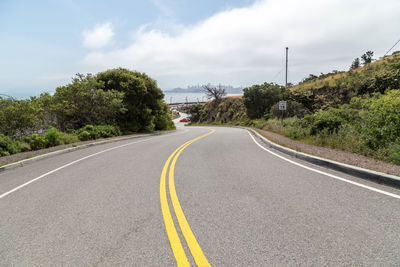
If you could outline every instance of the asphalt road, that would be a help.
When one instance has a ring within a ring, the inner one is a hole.
[[[0,173],[0,266],[175,266],[179,263],[199,264],[218,266],[400,266],[400,202],[398,190],[378,185],[298,161],[303,165],[387,192],[389,195],[330,177],[284,160],[259,147],[245,129],[214,127],[214,131],[204,127],[179,127],[176,132],[106,144],[60,155]],[[194,141],[182,147],[188,141]]]

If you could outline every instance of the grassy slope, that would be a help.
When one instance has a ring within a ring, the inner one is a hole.
[[[247,119],[246,110],[243,104],[242,96],[232,96],[228,97],[224,97],[217,105],[214,101],[209,101],[203,106],[202,113],[200,116],[200,122],[213,123],[230,123],[239,122]]]
[[[399,81],[396,80],[399,74],[400,64],[400,53],[376,61],[352,71],[328,74],[313,80],[298,84],[290,89],[294,94],[302,96],[309,99],[310,105],[307,107],[314,112],[320,109],[326,109],[330,107],[336,107],[341,104],[349,103],[350,99],[355,96],[367,93],[379,92],[383,93],[389,86],[392,89],[398,89]]]
[[[389,64],[396,63],[400,63],[400,53],[390,56],[388,56],[382,59],[373,62],[365,66],[363,66],[355,70],[329,75],[328,77],[320,78],[293,86],[291,89],[292,91],[303,90],[317,90],[322,88],[327,85],[332,87],[336,85],[338,80],[346,79],[349,75],[349,73],[355,73],[360,74],[362,78],[365,78],[372,73],[384,70]]]

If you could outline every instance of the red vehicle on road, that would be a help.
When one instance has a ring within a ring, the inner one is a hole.
[[[190,122],[190,118],[184,118],[179,121],[181,122]]]

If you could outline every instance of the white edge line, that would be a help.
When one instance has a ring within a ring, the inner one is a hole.
[[[53,173],[72,165],[81,161],[100,154],[116,149],[127,146],[147,141],[155,139],[153,138],[149,138],[147,139],[141,140],[133,142],[132,142],[118,146],[106,149],[95,153],[84,157],[66,164],[61,166],[37,177],[33,179],[29,180],[29,181],[14,188],[0,195],[0,199],[1,199],[14,192],[30,184],[47,176]],[[185,133],[189,130],[185,129],[187,130],[182,132],[178,134],[181,134]],[[161,137],[163,137],[168,135],[164,135]]]
[[[20,185],[9,191],[0,195],[0,199],[34,182],[51,174],[81,161],[100,154],[119,148],[123,147],[142,142],[147,141],[152,139],[144,139],[146,140],[142,140],[114,147],[106,149],[84,157],[66,164],[61,166],[37,177],[21,185]]]
[[[352,184],[366,189],[386,195],[395,198],[400,199],[400,195],[395,194],[385,191],[369,186],[349,180],[342,178],[338,176],[321,171],[304,165],[296,162],[271,151],[258,143],[249,131],[247,131],[250,136],[252,139],[259,147],[273,155],[291,163],[304,168],[320,174],[322,174],[338,180]]]

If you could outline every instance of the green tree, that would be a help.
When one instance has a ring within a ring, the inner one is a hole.
[[[36,131],[40,128],[39,110],[32,100],[24,100],[4,99],[0,98],[0,133],[4,134],[11,137],[15,137],[24,135],[29,134]]]
[[[47,129],[52,126],[56,126],[57,119],[55,114],[53,111],[53,98],[50,94],[46,92],[47,93],[43,93],[38,97],[31,97],[31,100],[37,109],[37,117],[39,121],[39,128],[42,129]]]
[[[53,109],[57,119],[58,128],[63,130],[70,129],[77,129],[82,127],[87,124],[115,124],[117,115],[124,113],[125,111],[123,104],[124,93],[114,90],[103,90],[104,84],[98,81],[95,77],[90,74],[85,75],[77,74],[70,84],[56,88],[53,101]]]
[[[354,70],[360,67],[360,60],[358,57],[354,59],[351,65],[350,70]]]
[[[259,118],[268,113],[273,105],[280,100],[288,97],[288,91],[285,90],[285,87],[272,83],[265,83],[261,85],[253,85],[252,87],[244,89],[243,100],[246,110],[247,116],[252,119]]]
[[[191,115],[191,121],[194,122],[199,122],[201,118],[201,114],[203,110],[203,105],[199,104],[195,104],[197,105],[192,105],[189,110],[189,114]]]
[[[361,58],[363,62],[362,61],[363,65],[364,65],[368,64],[372,62],[372,57],[374,53],[375,52],[370,51],[368,51],[362,55]]]
[[[122,68],[118,68],[99,73],[96,78],[98,82],[104,84],[104,91],[110,91],[115,90],[124,94],[123,102],[127,112],[118,114],[118,125],[125,131],[130,131],[134,132],[141,131],[148,131],[166,129],[173,127],[169,107],[163,100],[164,94],[158,87],[155,80],[152,79],[144,73],[141,73]]]

